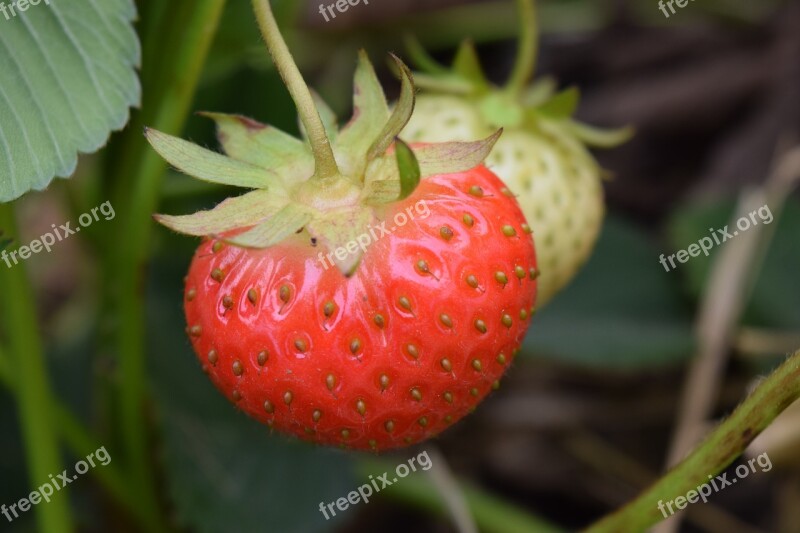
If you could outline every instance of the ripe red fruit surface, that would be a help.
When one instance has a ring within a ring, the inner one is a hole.
[[[381,236],[369,245],[353,275],[348,278],[324,260],[324,253],[301,233],[265,249],[242,248],[210,238],[197,249],[186,283],[185,307],[191,341],[201,363],[216,387],[242,411],[274,428],[314,442],[357,449],[382,450],[411,444],[435,435],[464,416],[488,394],[512,361],[534,312],[537,270],[532,238],[516,201],[495,175],[482,166],[466,172],[428,177],[407,199],[388,204],[381,218],[390,234]]]

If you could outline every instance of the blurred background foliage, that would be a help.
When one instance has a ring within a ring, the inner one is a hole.
[[[540,3],[543,38],[538,74],[554,75],[562,86],[579,85],[584,97],[577,117],[595,125],[634,124],[638,133],[632,143],[597,156],[612,176],[606,186],[610,212],[594,255],[573,284],[537,315],[516,365],[500,389],[477,412],[436,441],[458,476],[518,507],[571,529],[584,525],[630,498],[662,468],[685,370],[697,347],[694,322],[717,249],[666,273],[658,261],[730,222],[739,189],[764,182],[782,140],[797,141],[800,111],[800,1],[694,1],[667,20],[651,0],[545,0]],[[320,501],[332,501],[364,482],[363,457],[286,440],[236,412],[202,374],[184,334],[181,282],[197,242],[156,229],[147,279],[148,422],[157,429],[152,444],[166,513],[182,529],[194,531],[447,531],[449,521],[403,503],[402,485],[328,522],[317,510]],[[342,118],[348,116],[356,49],[367,48],[391,96],[398,88],[384,60],[387,51],[403,52],[402,37],[412,31],[438,58],[448,62],[461,39],[473,37],[491,78],[501,81],[512,66],[517,28],[512,1],[373,0],[326,24],[317,11],[317,1],[275,0],[276,12],[303,73]],[[104,315],[96,264],[99,252],[89,232],[60,246],[56,259],[39,255],[27,262],[36,290],[52,380],[61,399],[102,435],[108,435],[113,411],[106,389],[118,379],[118,368],[102,337],[116,317]],[[738,328],[716,413],[725,414],[742,398],[752,380],[781,360],[800,334],[800,203],[793,197],[781,217]],[[268,59],[247,1],[227,4],[191,108],[243,114],[297,134],[295,108]],[[119,151],[127,135],[140,135],[132,126],[99,154],[83,158],[75,177],[21,200],[21,243],[36,237],[53,222],[72,220],[113,187]],[[799,474],[789,468],[753,478],[712,498],[729,523],[756,531],[796,531]],[[12,502],[29,492],[13,396],[0,390],[0,502]],[[137,530],[100,487],[86,478],[70,487],[82,531]],[[169,170],[158,210],[179,214],[211,206],[234,191],[202,184]],[[211,121],[192,115],[182,137],[216,149]],[[163,8],[162,0],[137,1],[142,21],[152,21]],[[10,525],[0,519],[0,531],[35,531],[32,512]],[[716,529],[691,518],[687,531]],[[151,33],[139,25],[146,57]],[[157,89],[144,77],[145,101]],[[161,19],[161,31],[182,19]],[[107,443],[113,458],[121,442]]]

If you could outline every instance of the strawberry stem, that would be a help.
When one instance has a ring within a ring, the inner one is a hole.
[[[588,533],[612,533],[620,531],[644,531],[665,518],[655,503],[673,499],[708,482],[709,477],[720,473],[742,454],[750,443],[785,409],[800,397],[800,351],[798,351],[764,380],[732,414],[707,436],[699,446],[679,464],[626,505],[584,530]]]
[[[271,8],[269,0],[253,0],[253,6],[260,29],[272,58],[297,107],[300,118],[306,130],[316,163],[315,176],[320,179],[330,178],[340,174],[333,152],[322,121],[310,91],[294,61],[286,43],[281,34]]]
[[[516,0],[521,23],[518,53],[514,68],[506,88],[507,92],[516,97],[520,94],[534,73],[538,52],[539,37],[536,7],[533,0]]]
[[[76,457],[87,456],[96,450],[100,448],[100,442],[82,423],[69,408],[54,400],[51,406],[55,427],[63,439],[64,443]],[[149,516],[144,513],[139,501],[126,482],[122,472],[114,463],[110,463],[101,468],[94,468],[89,471],[117,502],[123,506],[139,519],[142,527],[149,531],[158,528],[158,523],[151,520]],[[19,390],[21,385],[15,377],[9,355],[4,346],[0,344],[0,383],[13,394],[20,394]]]
[[[16,398],[20,427],[25,448],[30,484],[35,487],[47,480],[48,475],[63,471],[58,439],[54,427],[53,407],[55,403],[38,325],[35,294],[24,265],[17,265],[12,268],[0,267],[0,284],[3,288],[3,296],[0,300],[0,312],[3,322],[3,329],[8,339],[8,354],[12,359],[4,360],[5,368],[12,371],[12,379],[19,381]],[[39,530],[54,533],[67,533],[75,530],[73,517],[68,503],[69,499],[65,493],[47,503],[36,507],[36,516]],[[18,235],[15,213],[11,203],[0,204],[0,226],[8,228],[13,235]]]
[[[122,173],[114,191],[114,205],[119,207],[117,217],[106,235],[104,262],[106,305],[111,316],[117,317],[113,353],[118,354],[120,382],[118,399],[112,401],[119,411],[114,420],[123,446],[129,490],[133,491],[138,504],[161,526],[147,530],[164,531],[167,527],[162,520],[152,453],[151,430],[146,414],[147,377],[146,281],[145,272],[151,250],[152,214],[156,209],[167,164],[155,151],[150,149],[144,137],[137,131],[135,137],[126,138],[120,148],[129,164],[114,171]],[[151,48],[164,56],[161,61],[170,68],[160,71],[161,62],[144,60],[143,79],[150,80],[157,89],[144,95],[145,100],[139,117],[140,125],[148,124],[161,131],[173,134],[179,133],[185,124],[198,81],[225,5],[226,0],[181,0],[179,12],[187,15],[176,29],[159,33],[158,45]],[[112,242],[125,242],[124,246],[112,246]]]

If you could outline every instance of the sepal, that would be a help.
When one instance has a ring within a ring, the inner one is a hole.
[[[289,202],[288,198],[277,195],[269,191],[261,190],[256,190],[237,197],[226,199],[211,210],[197,212],[189,215],[175,216],[157,214],[153,216],[157,222],[179,233],[196,236],[207,236],[216,235],[239,228],[256,225],[263,221],[272,217]]]
[[[371,146],[367,154],[367,161],[371,161],[377,157],[383,155],[409,121],[413,112],[415,104],[414,84],[412,74],[406,65],[396,56],[391,55],[401,73],[401,92],[397,103],[389,119]]]
[[[368,58],[365,51],[361,50],[359,54],[359,62],[355,74],[353,112],[353,116],[341,131],[334,147],[334,152],[338,152],[342,156],[344,164],[342,170],[344,174],[353,175],[361,175],[366,165],[366,158],[368,150],[385,126],[390,116],[389,108],[383,90],[375,73],[374,68]]]
[[[296,203],[289,203],[283,207],[273,216],[241,234],[225,239],[230,244],[248,248],[266,248],[279,243],[291,235],[299,231],[312,220],[315,214],[313,209]]]
[[[578,106],[580,99],[580,92],[578,88],[574,86],[557,93],[548,100],[530,111],[555,119],[567,119],[573,116]]]
[[[373,209],[365,207],[349,207],[323,214],[309,223],[306,229],[312,237],[316,238],[324,250],[328,250],[328,255],[342,274],[347,277],[351,276],[359,265],[364,253],[369,245],[373,242],[370,232],[370,226],[374,220]]]
[[[397,199],[400,200],[404,199],[411,195],[419,184],[421,179],[421,170],[419,162],[411,148],[403,141],[398,138],[395,141],[395,155],[399,174],[400,186],[400,192]]]
[[[500,129],[488,138],[479,141],[469,142],[454,142],[423,145],[415,148],[414,153],[418,161],[423,179],[435,175],[448,174],[466,171],[480,165],[487,157],[504,130]]]
[[[307,179],[314,173],[314,162],[312,153],[308,144],[272,126],[266,125],[244,116],[209,112],[201,112],[200,115],[214,120],[217,126],[217,137],[224,151],[229,157],[269,170],[279,176],[286,186]]]
[[[219,184],[258,189],[272,187],[282,188],[280,181],[275,174],[263,168],[219,154],[182,139],[146,127],[145,134],[147,139],[156,151],[168,162],[182,172],[194,177],[207,181]]]
[[[632,138],[635,133],[635,129],[630,126],[613,129],[607,129],[599,128],[575,121],[568,121],[568,127],[571,132],[588,146],[603,148],[612,148],[623,144]]]
[[[470,40],[465,40],[461,44],[454,60],[453,67],[454,72],[464,79],[467,80],[478,94],[485,93],[490,89],[490,85],[483,70],[477,53],[475,49],[474,42]]]

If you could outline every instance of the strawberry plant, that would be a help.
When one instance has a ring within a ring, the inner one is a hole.
[[[225,396],[243,411],[277,429],[318,443],[377,450],[408,445],[435,435],[465,415],[491,391],[515,356],[535,309],[536,262],[529,229],[513,197],[498,178],[480,164],[500,133],[478,142],[431,144],[410,147],[396,137],[412,115],[415,100],[412,76],[398,60],[403,80],[400,101],[391,114],[369,59],[362,52],[355,78],[354,118],[340,132],[329,109],[319,102],[320,113],[289,54],[267,3],[258,12],[259,22],[275,62],[300,110],[307,142],[241,116],[210,114],[217,122],[226,157],[149,129],[146,136],[156,150],[179,170],[205,180],[256,189],[207,211],[177,217],[158,215],[159,222],[177,231],[209,238],[196,252],[185,286],[187,330],[202,366]],[[431,216],[387,230],[370,248],[352,246],[373,228],[407,215],[415,205],[425,205]],[[338,268],[329,271],[323,256],[333,260]]]

